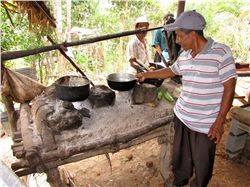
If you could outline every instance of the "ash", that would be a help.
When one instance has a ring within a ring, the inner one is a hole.
[[[173,113],[173,104],[168,103],[165,101],[161,101],[157,103],[150,103],[138,105],[133,105],[131,96],[133,91],[125,91],[123,92],[116,92],[116,98],[115,102],[113,106],[109,106],[98,108],[92,109],[90,104],[88,100],[81,102],[74,102],[73,104],[76,109],[86,108],[90,110],[90,118],[83,117],[81,126],[77,129],[74,129],[62,132],[57,142],[64,142],[69,145],[63,145],[67,146],[80,144],[89,143],[106,139],[118,135],[128,134],[136,130],[148,125],[154,121],[158,119],[169,115]]]

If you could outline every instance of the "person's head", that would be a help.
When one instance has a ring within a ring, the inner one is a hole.
[[[203,31],[206,25],[206,21],[202,15],[195,11],[186,11],[182,13],[181,13],[179,17],[176,19],[174,23],[165,25],[164,28],[168,31],[175,31],[176,35],[176,43],[177,43],[182,46],[183,49],[186,50],[191,49],[194,42],[196,40],[199,38],[204,38],[203,33]]]
[[[135,28],[136,29],[138,29],[147,28],[145,29],[149,28],[149,23],[146,17],[142,16],[143,17],[139,17],[136,19]],[[140,37],[144,36],[145,37],[147,33],[148,32],[143,32],[138,34],[136,35],[138,36],[142,36]]]
[[[169,13],[167,14],[165,14],[163,18],[163,21],[164,25],[171,23],[173,23],[175,21],[174,16],[173,14]]]

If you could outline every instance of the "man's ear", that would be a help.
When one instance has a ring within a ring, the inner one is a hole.
[[[194,37],[198,36],[196,32],[194,31],[192,31],[189,33],[190,37]]]

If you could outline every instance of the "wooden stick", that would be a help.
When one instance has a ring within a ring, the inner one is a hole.
[[[160,27],[158,27],[147,29],[139,29],[130,31],[120,32],[122,33],[111,34],[95,37],[77,41],[71,42],[65,42],[63,43],[50,46],[47,46],[39,48],[34,49],[17,51],[5,52],[1,53],[1,57],[2,61],[6,60],[10,60],[24,57],[41,53],[53,50],[60,49],[61,46],[68,47],[69,47],[86,44],[93,43],[97,42],[111,39],[120,37],[132,35],[153,30],[155,30],[163,28],[161,25]]]

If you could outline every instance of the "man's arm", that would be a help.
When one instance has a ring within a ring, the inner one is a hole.
[[[216,120],[213,125],[212,125],[208,134],[208,137],[212,140],[214,140],[217,145],[220,141],[223,133],[224,133],[224,129],[223,125],[225,121],[226,116],[232,105],[233,100],[235,92],[236,78],[231,78],[233,79],[230,79],[223,84],[224,87],[224,91],[222,99],[221,104],[220,110]]]
[[[156,50],[160,56],[162,54],[162,50],[159,44],[155,45]]]
[[[152,71],[145,72],[141,73],[139,73],[135,76],[137,77],[139,82],[143,82],[146,79],[150,79],[154,78],[159,79],[164,79],[174,77],[175,75],[171,69],[169,68],[163,68],[163,69]]]

